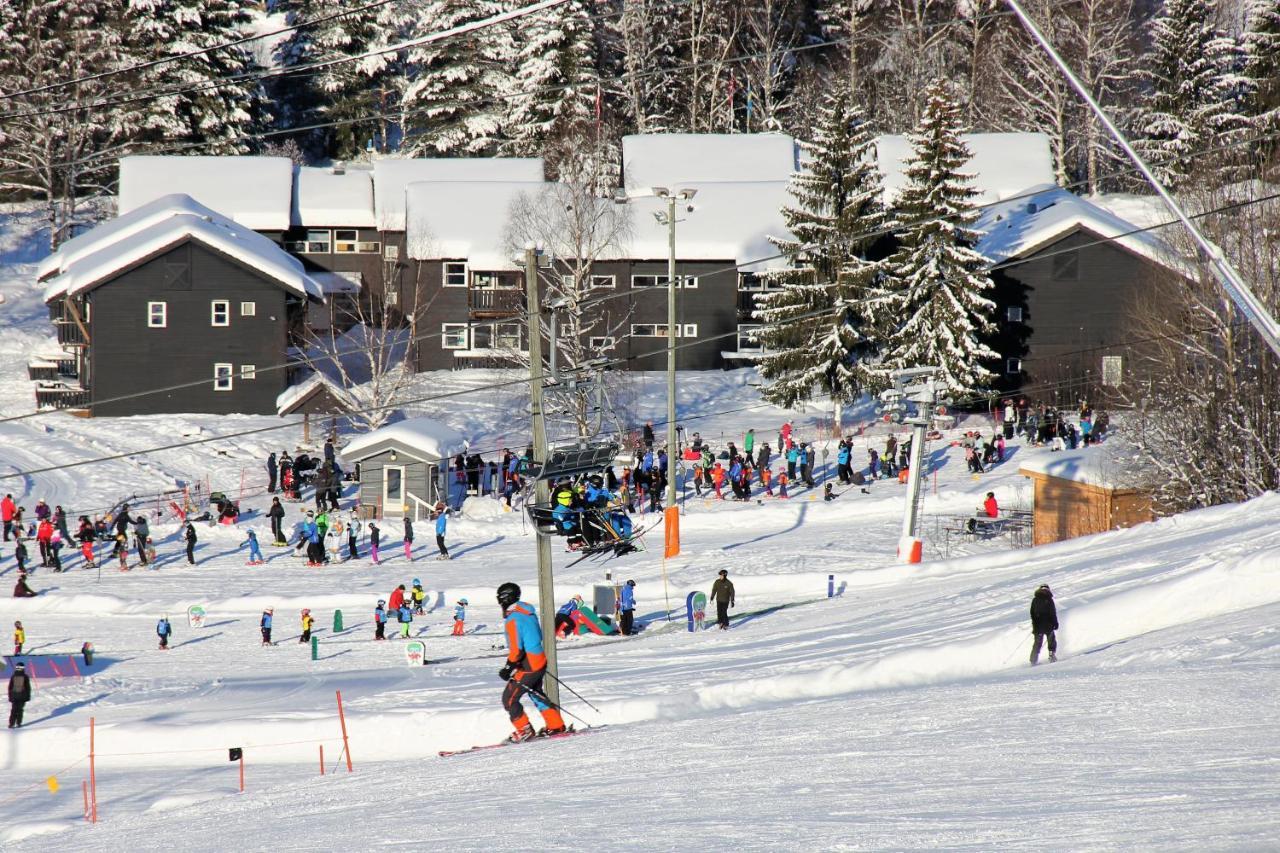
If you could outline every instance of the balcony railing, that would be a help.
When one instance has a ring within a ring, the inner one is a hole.
[[[72,320],[58,319],[54,321],[58,344],[82,346],[88,343],[84,334],[79,325]]]
[[[90,392],[86,389],[60,384],[38,384],[35,390],[37,409],[71,409],[88,407],[90,400]]]
[[[521,290],[501,288],[474,288],[468,288],[468,309],[471,316],[476,319],[485,318],[491,319],[515,316],[524,313],[525,295]]]

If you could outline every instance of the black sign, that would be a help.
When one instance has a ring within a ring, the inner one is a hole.
[[[242,748],[229,748],[229,761],[234,762],[242,759]]]

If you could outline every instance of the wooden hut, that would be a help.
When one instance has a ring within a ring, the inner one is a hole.
[[[1019,473],[1030,478],[1034,484],[1033,545],[1040,545],[1131,526],[1155,519],[1152,492],[1143,475],[1119,448],[1119,439],[1113,439],[1107,443],[1071,451],[1035,453],[1020,466]]]
[[[340,454],[348,464],[359,464],[361,514],[365,517],[400,519],[407,515],[415,520],[426,518],[437,501],[447,495],[447,482],[450,459],[456,454],[464,452],[466,445],[462,435],[436,420],[420,417],[401,421],[355,437],[344,446]]]

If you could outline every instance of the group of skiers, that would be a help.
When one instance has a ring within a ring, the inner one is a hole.
[[[265,464],[268,479],[267,494],[275,494],[278,485],[287,500],[300,501],[304,489],[309,486],[313,489],[316,509],[338,510],[342,481],[345,475],[336,458],[336,451],[331,438],[324,443],[323,461],[318,461],[303,451],[293,458],[285,451],[270,453]]]
[[[321,566],[339,559],[344,542],[346,547],[345,561],[359,559],[361,539],[367,534],[371,562],[377,566],[382,560],[382,530],[375,519],[363,520],[355,509],[344,517],[337,512],[307,510],[292,543],[285,540],[280,519],[283,515],[283,509],[276,498],[267,514],[272,521],[273,535],[278,537],[273,544],[282,547],[292,544],[296,554],[305,551],[309,566]],[[445,542],[448,520],[448,511],[444,502],[440,500],[432,509],[431,514],[439,561],[452,559]],[[402,520],[402,546],[405,559],[412,562],[415,531],[413,519],[407,515]],[[249,530],[246,542],[250,548],[250,564],[262,562],[255,532]]]
[[[374,640],[381,641],[386,639],[385,633],[386,625],[390,618],[394,617],[399,625],[400,637],[406,640],[410,635],[410,628],[414,615],[425,615],[426,593],[419,578],[413,578],[411,589],[407,590],[403,583],[393,590],[388,599],[378,599],[373,616],[375,631]],[[462,636],[465,632],[466,609],[470,605],[466,598],[460,598],[454,605],[452,636]]]

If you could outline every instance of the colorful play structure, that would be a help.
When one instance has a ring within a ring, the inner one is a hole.
[[[600,635],[611,635],[617,633],[617,628],[600,617],[595,610],[585,604],[581,604],[567,615],[573,622],[572,633],[579,635],[593,634]],[[560,636],[567,636],[569,631],[561,629]]]

